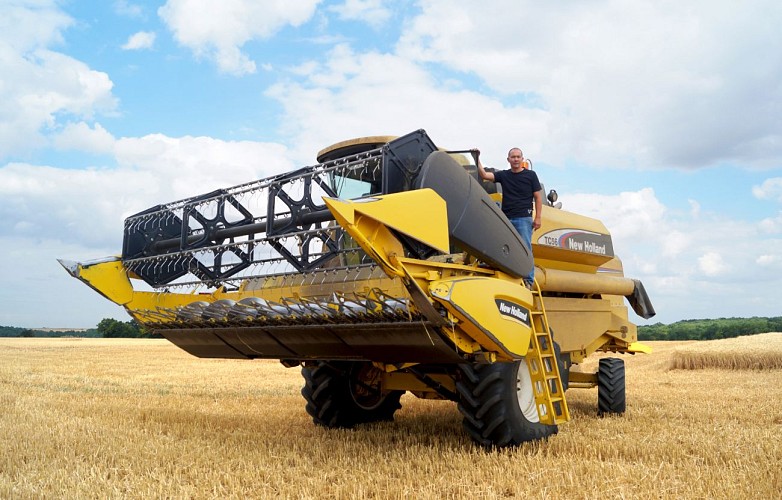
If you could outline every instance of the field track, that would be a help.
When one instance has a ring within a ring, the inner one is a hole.
[[[404,397],[395,422],[370,425],[350,431],[316,428],[304,410],[299,369],[285,369],[276,361],[199,360],[160,340],[66,339],[5,339],[0,339],[0,498],[480,498],[517,497],[550,498],[779,498],[782,483],[782,369],[732,369],[722,368],[672,369],[674,357],[699,347],[694,342],[648,342],[656,351],[651,355],[627,356],[628,412],[624,417],[597,418],[596,389],[567,391],[573,418],[550,440],[511,451],[485,452],[473,445],[461,428],[461,419],[455,404]],[[782,352],[782,346],[761,334],[731,345],[731,352],[749,347]],[[594,369],[596,357],[585,366]]]

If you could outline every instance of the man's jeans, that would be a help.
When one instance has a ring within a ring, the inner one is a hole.
[[[509,220],[521,236],[523,241],[526,243],[531,255],[532,250],[531,247],[531,238],[533,230],[533,217],[521,217],[519,218],[511,218]],[[533,264],[531,272],[527,277],[523,277],[526,283],[534,283],[534,275],[535,269]]]

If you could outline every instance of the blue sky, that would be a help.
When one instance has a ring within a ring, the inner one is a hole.
[[[89,260],[120,252],[123,218],[153,205],[309,165],[320,148],[347,138],[372,135],[400,135],[424,127],[438,145],[453,148],[480,147],[484,164],[503,167],[508,148],[521,145],[548,189],[556,188],[565,208],[602,219],[612,233],[627,275],[643,280],[659,314],[651,322],[734,316],[782,316],[782,42],[782,4],[771,1],[614,2],[560,3],[521,1],[463,1],[303,0],[297,2],[173,0],[166,2],[9,0],[0,6],[0,324],[31,327],[90,327],[105,317],[128,318],[123,311],[65,274],[54,259]]]

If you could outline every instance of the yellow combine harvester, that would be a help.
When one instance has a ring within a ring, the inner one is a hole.
[[[596,351],[630,353],[647,350],[636,342],[636,328],[628,319],[624,297],[644,319],[655,313],[640,281],[624,278],[620,261],[614,255],[611,237],[602,222],[555,208],[553,195],[542,209],[543,226],[535,232],[530,251],[497,206],[494,184],[480,183],[465,156],[440,151],[422,129],[399,138],[374,137],[340,143],[321,151],[314,166],[149,209],[126,219],[122,257],[84,263],[60,262],[73,275],[128,311],[137,321],[193,355],[206,358],[279,359],[285,367],[302,366],[306,410],[320,426],[339,427],[392,419],[406,390],[421,398],[457,401],[465,427],[474,440],[487,447],[506,447],[549,436],[569,417],[564,391],[569,387],[598,387],[598,412],[619,414],[625,410],[624,365],[619,358],[601,359],[597,374],[571,368]],[[531,291],[521,281],[532,267],[535,254],[536,283]]]

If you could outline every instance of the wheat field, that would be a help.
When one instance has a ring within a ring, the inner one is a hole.
[[[764,370],[777,370],[782,369],[782,333],[767,333],[752,336],[692,343],[675,350],[671,359],[671,368],[695,370],[709,368]]]
[[[372,424],[352,430],[328,430],[314,426],[304,409],[299,369],[286,369],[274,361],[201,360],[190,356],[163,340],[65,339],[0,339],[0,498],[494,498],[507,497],[558,498],[779,498],[782,486],[782,370],[671,369],[674,352],[693,348],[693,342],[651,342],[653,355],[626,356],[628,414],[598,419],[595,389],[567,392],[573,419],[548,441],[492,453],[476,447],[461,429],[461,419],[454,403],[420,400],[405,394],[395,422]],[[757,339],[746,337],[738,346],[756,344]],[[590,359],[585,368],[595,368],[598,358]]]

